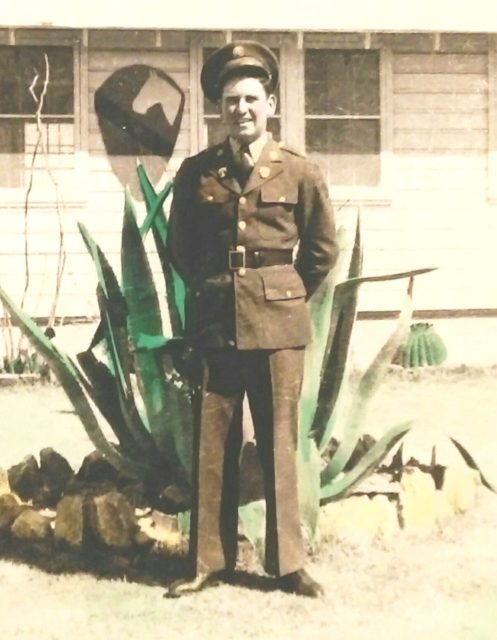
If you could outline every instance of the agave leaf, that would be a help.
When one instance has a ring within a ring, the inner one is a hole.
[[[346,231],[342,226],[337,233],[337,243],[340,249],[338,255],[338,262],[318,289],[310,299],[310,314],[312,325],[313,339],[311,343],[306,349],[305,356],[304,377],[300,399],[299,420],[299,432],[304,441],[307,440],[315,414],[318,392],[320,384],[322,366],[329,328],[334,292],[337,280],[344,270]]]
[[[297,459],[298,469],[298,485],[300,512],[301,520],[306,530],[309,539],[312,543],[316,537],[319,516],[320,496],[320,479],[321,459],[315,443],[312,439],[307,438],[307,446],[300,446]]]
[[[146,196],[145,199],[147,211],[147,215],[140,228],[140,233],[144,238],[157,222],[164,203],[172,190],[173,184],[171,180],[164,188],[162,191],[156,194],[151,184],[149,183],[153,196]],[[164,229],[159,221],[159,228],[165,231],[167,237],[167,225]],[[145,172],[142,172],[146,179],[148,181]],[[139,173],[140,185],[142,179]]]
[[[130,395],[129,377],[122,365],[127,359],[127,354],[123,352],[122,340],[117,335],[126,325],[126,304],[115,275],[103,252],[82,223],[78,223],[78,227],[87,248],[93,260],[97,273],[98,284],[97,295],[102,316],[101,329],[103,335],[106,339],[113,370],[118,379],[123,395]],[[95,345],[95,336],[91,343]]]
[[[345,290],[349,289],[366,282],[372,282],[387,281],[413,277],[431,272],[437,269],[436,267],[431,267],[429,268],[424,268],[402,272],[393,273],[393,274],[373,276],[364,276],[351,278],[337,286]]]
[[[185,293],[185,285],[170,263],[166,247],[167,239],[167,221],[162,207],[165,200],[172,190],[173,182],[169,182],[159,194],[156,193],[142,165],[139,165],[137,169],[141,189],[145,199],[147,210],[147,215],[140,231],[143,238],[151,227],[154,240],[161,265],[165,282],[169,317],[172,332],[174,336],[182,335],[185,319],[184,315]]]
[[[17,307],[4,290],[0,287],[0,297],[10,314],[17,322],[34,347],[49,364],[72,404],[90,439],[95,446],[109,461],[116,469],[133,478],[139,478],[144,470],[137,464],[121,455],[105,436],[90,404],[80,383],[78,370],[74,363],[64,354],[57,349],[53,343],[24,311]]]
[[[88,350],[77,355],[77,360],[87,379],[81,378],[80,380],[87,393],[96,405],[103,417],[107,420],[118,440],[123,450],[132,455],[140,448],[128,430],[126,420],[123,413],[116,385],[116,380],[106,365],[98,360],[92,352]]]
[[[134,209],[130,196],[126,192],[124,220],[122,238],[122,267],[123,289],[128,309],[128,323],[131,340],[135,346],[142,335],[162,335],[162,322],[158,297],[145,249],[136,221]],[[151,432],[159,450],[172,468],[178,468],[178,452],[184,450],[182,443],[185,427],[175,391],[166,382],[158,355],[152,351],[136,351],[135,356],[136,370]]]
[[[411,428],[411,422],[406,422],[389,430],[359,461],[351,470],[338,476],[334,472],[329,465],[321,472],[321,489],[320,496],[321,504],[339,499],[344,497],[349,493],[362,481],[370,474],[374,471],[388,453],[397,443],[402,438],[408,433]]]
[[[317,443],[324,440],[324,449],[331,434],[327,434],[323,438],[323,432],[331,416],[340,391],[345,374],[350,346],[350,339],[356,316],[358,293],[358,288],[353,289],[349,295],[343,295],[343,288],[337,287],[333,299],[326,343],[321,363],[320,380],[317,387],[318,391],[314,416],[311,431]],[[348,271],[348,278],[353,279],[359,277],[362,270],[363,255],[361,237],[361,227],[360,214],[357,217],[353,248]]]
[[[468,466],[472,469],[477,471],[480,475],[482,483],[484,486],[495,493],[497,493],[497,488],[487,479],[474,459],[465,447],[457,440],[451,437],[450,439],[458,450],[461,455]]]
[[[383,379],[387,369],[398,347],[404,341],[409,329],[409,325],[412,314],[412,292],[414,279],[412,275],[409,280],[405,305],[401,313],[395,330],[382,347],[373,361],[361,378],[356,392],[351,399],[351,406],[345,424],[343,436],[339,446],[328,465],[328,470],[332,477],[342,472],[357,442],[364,419],[371,400],[379,385]]]
[[[152,460],[157,458],[155,446],[139,414],[134,401],[129,369],[130,358],[126,322],[127,314],[126,303],[118,284],[114,273],[104,254],[81,222],[78,227],[95,265],[99,284],[97,294],[102,320],[101,324],[106,343],[107,349],[115,378],[116,390],[121,410],[131,437],[142,450],[142,452]]]

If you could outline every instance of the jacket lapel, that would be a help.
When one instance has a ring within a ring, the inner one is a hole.
[[[259,187],[267,181],[272,179],[283,171],[283,158],[279,144],[271,138],[265,145],[259,158],[255,165],[243,190],[243,193],[247,193]]]
[[[241,188],[235,176],[231,150],[227,138],[224,143],[215,150],[214,161],[208,171],[222,186],[231,191],[238,194],[241,193]]]

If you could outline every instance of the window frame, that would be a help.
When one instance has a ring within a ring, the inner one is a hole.
[[[63,206],[68,206],[72,208],[85,206],[87,198],[82,187],[86,184],[88,163],[84,161],[83,145],[84,133],[88,124],[87,110],[88,99],[85,95],[85,85],[87,88],[88,60],[87,50],[83,47],[79,37],[79,32],[75,32],[74,37],[69,41],[65,40],[59,41],[56,36],[50,43],[43,40],[22,38],[21,42],[16,42],[14,37],[10,46],[27,47],[41,47],[46,46],[72,49],[73,67],[73,106],[72,119],[74,144],[73,157],[73,170],[75,174],[75,178],[71,186],[65,184],[63,179],[57,185],[57,194],[54,187],[32,189],[29,195],[29,206],[35,208],[45,208],[53,205],[54,199],[58,197]],[[7,208],[23,208],[28,184],[12,187],[0,187],[0,197]],[[28,153],[24,153],[23,158],[30,157]],[[75,189],[74,185],[82,185]]]
[[[391,49],[384,46],[371,48],[367,33],[363,35],[363,47],[359,46],[357,39],[351,39],[349,44],[345,38],[335,40],[331,37],[327,38],[325,34],[304,34],[301,48],[302,82],[302,91],[305,91],[304,76],[305,52],[310,49],[324,49],[377,51],[379,58],[379,130],[380,138],[379,161],[379,179],[377,185],[329,185],[332,198],[336,201],[345,202],[349,205],[370,203],[377,204],[390,204],[392,199],[392,182],[393,126],[393,57]],[[300,120],[302,129],[301,138],[303,147],[305,148],[305,125],[308,119],[305,110],[305,96],[302,96],[302,108]]]

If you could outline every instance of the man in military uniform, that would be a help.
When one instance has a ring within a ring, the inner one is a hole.
[[[298,404],[303,372],[304,347],[311,339],[310,320],[306,302],[326,276],[336,259],[335,233],[330,200],[319,170],[299,153],[273,140],[267,130],[267,119],[275,113],[278,64],[270,49],[249,40],[229,44],[213,53],[202,68],[201,83],[206,97],[218,104],[228,136],[226,141],[184,161],[175,180],[168,241],[172,262],[187,284],[187,335],[203,356],[203,380],[197,427],[190,548],[194,576],[171,586],[167,595],[173,597],[198,590],[214,582],[223,573],[235,569],[237,547],[239,454],[242,441],[241,418],[243,396],[247,395],[253,421],[258,452],[263,471],[266,505],[266,571],[277,578],[277,586],[286,591],[316,598],[323,590],[303,569],[305,557],[299,517],[296,462]]]

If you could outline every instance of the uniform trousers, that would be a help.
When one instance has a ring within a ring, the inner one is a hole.
[[[196,574],[235,569],[237,550],[239,486],[239,464],[242,441],[242,403],[246,393],[253,422],[258,454],[263,472],[266,507],[265,569],[270,575],[281,576],[301,569],[304,564],[304,547],[299,518],[296,453],[298,436],[298,406],[303,374],[304,347],[292,349],[240,351],[233,349],[212,349],[204,353],[202,391],[197,409],[193,483],[193,501],[190,538],[191,558]]]

